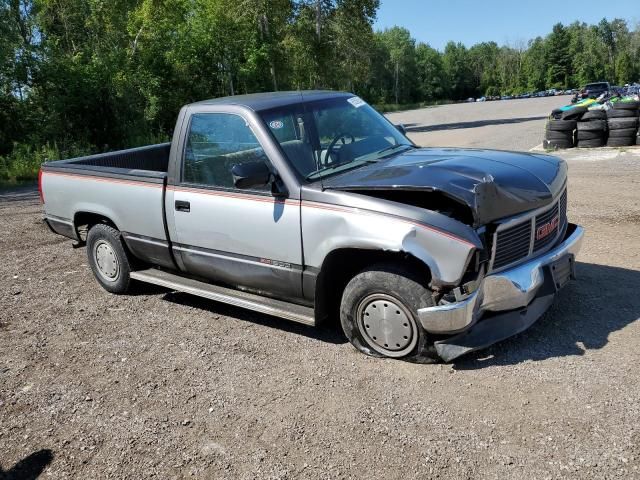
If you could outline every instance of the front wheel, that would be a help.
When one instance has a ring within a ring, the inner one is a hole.
[[[343,331],[354,347],[365,354],[377,357],[400,358],[412,361],[434,360],[435,356],[430,353],[425,332],[418,322],[417,309],[434,306],[433,294],[424,284],[427,279],[422,279],[415,273],[410,270],[392,265],[382,264],[364,270],[351,279],[344,290],[341,303],[340,316]]]
[[[103,224],[97,224],[90,229],[87,235],[87,250],[88,260],[95,277],[105,290],[117,294],[126,293],[129,287],[131,267],[129,259],[126,252],[122,241],[121,234],[118,230],[110,226]]]

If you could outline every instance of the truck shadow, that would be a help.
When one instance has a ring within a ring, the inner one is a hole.
[[[54,458],[52,451],[48,449],[42,449],[31,454],[18,462],[8,470],[4,470],[0,465],[0,480],[36,480]]]
[[[584,355],[586,350],[603,348],[608,342],[609,335],[640,319],[640,295],[635,291],[640,283],[640,271],[616,267],[578,262],[576,266],[578,279],[570,283],[560,292],[551,308],[527,331],[481,351],[471,353],[453,362],[453,369],[470,370],[492,366],[513,365],[529,360],[537,361],[555,357]],[[204,311],[262,325],[334,344],[343,344],[348,342],[336,320],[316,328],[183,293],[169,291],[160,287],[153,287],[152,293],[145,288],[139,294],[164,293],[164,300]]]
[[[339,326],[339,322],[330,321],[323,325],[315,326],[309,326],[284,319],[226,304],[180,292],[169,291],[163,296],[164,300],[181,305],[187,306],[211,313],[257,324],[318,340],[324,342],[335,344],[342,344],[348,342]]]
[[[616,267],[578,262],[576,266],[577,280],[570,283],[560,292],[551,308],[527,331],[484,350],[472,353],[453,362],[454,369],[471,370],[493,366],[512,365],[527,361],[537,361],[556,357],[584,355],[587,350],[600,349],[606,346],[611,334],[640,319],[640,296],[637,291],[640,280],[640,271]]]

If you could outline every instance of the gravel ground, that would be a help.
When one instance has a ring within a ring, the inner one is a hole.
[[[570,103],[571,96],[549,97],[448,105],[388,114],[388,118],[394,123],[403,123],[411,137],[417,144],[427,146],[468,147],[482,147],[509,150],[528,150],[542,143],[545,122],[553,109]]]
[[[577,267],[578,280],[566,286],[549,312],[527,332],[451,365],[415,365],[399,361],[371,359],[355,351],[337,331],[310,328],[158,288],[144,287],[131,296],[110,296],[92,279],[84,249],[71,249],[71,242],[48,232],[40,221],[41,208],[34,194],[0,195],[0,478],[31,478],[43,469],[43,478],[274,478],[351,478],[640,479],[640,388],[638,380],[640,333],[640,155],[635,151],[584,155],[570,152],[569,217],[588,229]]]

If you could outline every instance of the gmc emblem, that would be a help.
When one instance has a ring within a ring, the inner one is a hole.
[[[540,240],[546,237],[557,229],[559,225],[559,217],[560,216],[556,215],[548,222],[542,225],[536,229],[536,240]]]

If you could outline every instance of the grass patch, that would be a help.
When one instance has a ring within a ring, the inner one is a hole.
[[[17,185],[35,180],[37,177],[41,164],[47,161],[58,160],[72,156],[80,156],[88,153],[88,149],[75,147],[67,150],[62,151],[55,145],[46,145],[38,147],[24,144],[15,144],[13,150],[8,154],[4,156],[0,156],[0,183],[4,185]]]
[[[7,186],[14,186],[31,182],[37,179],[38,172],[42,163],[101,153],[99,148],[85,144],[72,146],[64,149],[59,148],[55,143],[38,146],[34,145],[15,143],[11,152],[5,155],[0,155],[0,185]],[[167,142],[169,137],[162,135],[149,135],[137,137],[132,140],[132,147]]]

